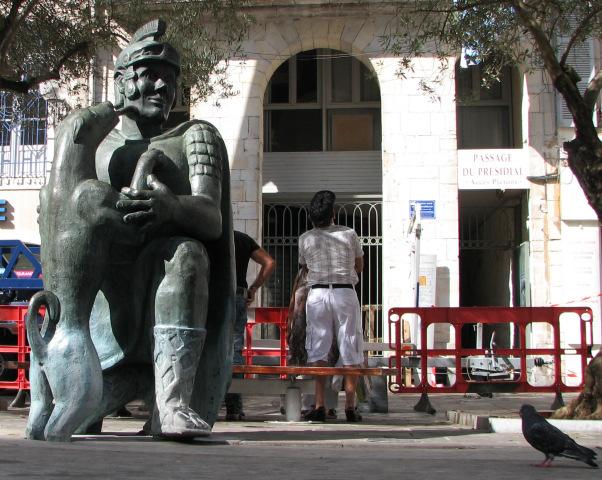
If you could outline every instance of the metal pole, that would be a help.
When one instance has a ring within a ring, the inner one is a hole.
[[[420,250],[421,228],[421,207],[419,203],[414,204],[415,214],[415,262],[416,288],[415,307],[419,307],[420,275]]]

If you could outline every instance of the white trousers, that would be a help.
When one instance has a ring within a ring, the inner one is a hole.
[[[309,363],[326,360],[332,345],[333,339],[336,338],[340,354],[340,362],[344,365],[352,365],[363,364],[363,337],[361,323],[361,314],[357,295],[354,289],[346,288],[333,289],[329,288],[316,288],[309,291],[306,304],[306,316],[307,320],[306,333],[306,347]]]

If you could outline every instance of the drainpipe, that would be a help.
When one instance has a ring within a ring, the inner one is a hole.
[[[560,203],[560,189],[557,188],[559,177],[559,172],[557,171],[538,176],[528,176],[527,179],[531,182],[543,186],[544,192],[543,205],[540,205],[540,211],[543,215],[543,243],[544,265],[544,274],[546,285],[546,304],[551,304],[551,279],[549,246],[550,238],[548,184],[553,182],[554,194],[555,210]],[[557,216],[559,218],[559,211]]]

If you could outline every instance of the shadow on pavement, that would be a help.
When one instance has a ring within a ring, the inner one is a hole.
[[[255,424],[245,424],[241,422],[240,427],[235,430],[216,432],[209,436],[183,442],[208,445],[214,444],[219,445],[244,442],[294,443],[317,442],[360,441],[374,441],[419,440],[437,438],[466,436],[486,433],[467,429],[443,428],[391,430],[390,428],[356,428],[334,429],[316,429],[316,424],[308,424],[306,428],[298,424],[283,429],[273,425],[267,426]],[[138,435],[134,432],[104,432],[99,435],[81,435],[73,437],[75,441],[98,441],[109,442],[113,441],[144,442],[153,441],[152,436]]]

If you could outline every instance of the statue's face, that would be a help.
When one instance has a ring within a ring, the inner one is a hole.
[[[125,98],[125,106],[132,106],[136,108],[138,112],[139,119],[146,123],[157,123],[161,124],[167,119],[175,98],[176,82],[176,74],[174,68],[167,63],[157,62],[138,64],[134,69],[136,76],[135,82],[139,93],[135,98],[131,99]]]

